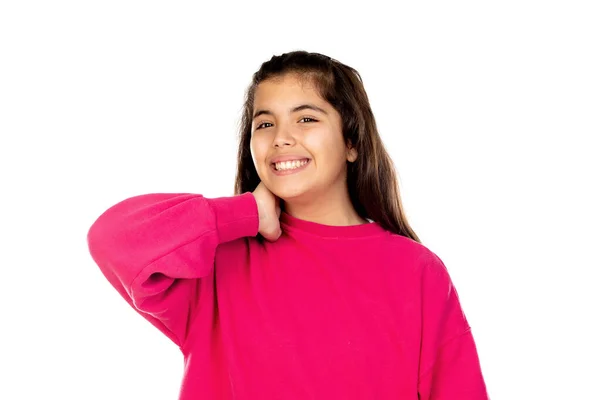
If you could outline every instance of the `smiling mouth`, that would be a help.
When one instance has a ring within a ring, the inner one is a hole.
[[[287,161],[275,163],[272,164],[273,169],[280,172],[286,171],[290,171],[304,167],[304,166],[310,162],[310,159],[303,159],[299,160]]]

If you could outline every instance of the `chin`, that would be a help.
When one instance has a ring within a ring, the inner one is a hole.
[[[277,185],[269,189],[274,195],[278,197],[284,201],[296,200],[300,198],[305,196],[309,192],[309,188],[303,187],[299,185]]]

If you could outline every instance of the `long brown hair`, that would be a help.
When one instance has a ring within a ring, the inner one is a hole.
[[[273,57],[262,64],[259,70],[253,74],[252,83],[247,87],[240,127],[237,174],[235,184],[235,195],[252,191],[259,185],[260,179],[253,163],[250,148],[254,95],[259,84],[267,79],[280,77],[289,73],[296,74],[304,79],[310,79],[316,87],[322,98],[329,102],[341,115],[343,136],[357,150],[358,158],[353,162],[348,162],[347,185],[352,203],[358,214],[363,218],[373,220],[389,231],[421,242],[409,224],[403,210],[394,165],[379,135],[373,113],[360,74],[353,68],[322,54],[303,51],[294,51]]]

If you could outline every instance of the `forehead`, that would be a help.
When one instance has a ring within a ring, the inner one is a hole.
[[[302,78],[295,75],[288,74],[281,77],[271,78],[260,83],[257,87],[254,98],[254,102],[255,108],[263,105],[265,106],[270,103],[279,103],[288,100],[294,102],[303,99],[309,100],[322,104],[326,103],[321,97],[316,87],[310,78]]]

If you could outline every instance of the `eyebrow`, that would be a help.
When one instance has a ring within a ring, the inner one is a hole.
[[[324,109],[313,104],[302,104],[290,109],[290,113],[294,113],[300,111],[308,109],[316,111],[324,114],[327,115],[327,113]],[[267,110],[258,110],[253,114],[253,119],[254,119],[261,115],[269,115],[273,116],[274,115],[271,111]]]

